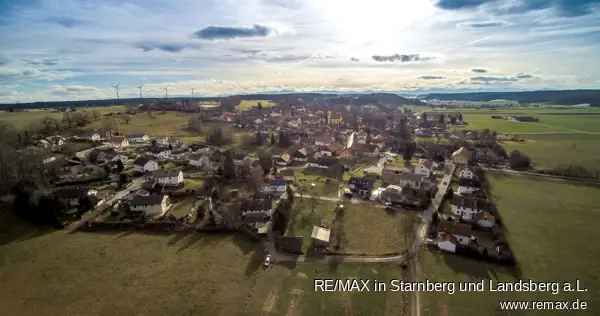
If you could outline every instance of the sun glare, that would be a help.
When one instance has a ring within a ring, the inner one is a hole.
[[[330,0],[332,1],[319,1],[317,11],[321,13],[323,19],[335,29],[336,33],[340,35],[343,40],[350,41],[376,41],[387,40],[398,37],[399,33],[409,28],[412,24],[426,19],[434,13],[434,5],[429,1],[376,0],[362,1]]]

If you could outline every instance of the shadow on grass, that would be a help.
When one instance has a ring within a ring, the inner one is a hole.
[[[497,280],[499,276],[505,275],[509,275],[516,279],[522,278],[522,272],[518,264],[513,266],[509,266],[491,262],[457,255],[445,254],[436,254],[442,256],[445,263],[451,270],[460,274],[464,274],[474,279],[480,280],[481,279],[493,279]]]
[[[35,238],[57,231],[57,230],[49,226],[39,226],[28,222],[16,216],[10,208],[0,209],[0,245],[23,241]]]

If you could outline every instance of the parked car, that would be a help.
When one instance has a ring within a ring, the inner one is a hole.
[[[265,258],[264,265],[265,268],[267,268],[271,265],[271,261],[272,259],[271,254],[267,254]]]

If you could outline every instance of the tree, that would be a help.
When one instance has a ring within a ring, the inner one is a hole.
[[[226,152],[225,157],[223,164],[223,175],[226,179],[230,180],[235,178],[235,168],[231,152]]]
[[[289,138],[285,132],[281,131],[279,134],[279,146],[282,147],[288,147],[292,144],[291,143],[289,139]]]
[[[511,152],[509,159],[509,163],[511,168],[514,169],[526,169],[530,168],[531,162],[530,158],[524,154],[517,150],[515,150]]]
[[[194,116],[189,120],[188,125],[188,129],[192,131],[197,133],[201,133],[202,129],[202,118],[199,116]]]
[[[227,144],[232,141],[231,140],[224,132],[222,128],[218,127],[215,127],[209,131],[207,138],[207,142],[212,145],[219,146]]]
[[[119,159],[118,159],[115,164],[116,168],[116,171],[120,173],[124,170],[124,166],[121,160]]]
[[[262,132],[258,131],[256,134],[256,136],[255,145],[260,146],[264,145],[265,138]]]
[[[273,166],[272,156],[266,151],[261,151],[258,155],[259,159],[259,163],[262,168],[264,172],[264,174],[268,174],[272,168]]]
[[[127,174],[123,173],[120,173],[119,176],[119,182],[118,184],[120,188],[124,187],[128,182],[128,178]]]
[[[404,162],[409,162],[413,157],[416,151],[416,143],[412,142],[407,144],[406,143],[405,149],[403,153],[403,159],[406,161]]]

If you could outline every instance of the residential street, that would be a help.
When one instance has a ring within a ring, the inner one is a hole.
[[[144,181],[142,177],[135,179],[131,181],[127,187],[123,190],[118,192],[111,198],[100,205],[95,207],[95,209],[84,214],[80,220],[72,223],[65,229],[70,232],[74,232],[81,227],[87,223],[93,220],[100,215],[117,201],[123,198],[132,192],[140,189]]]

